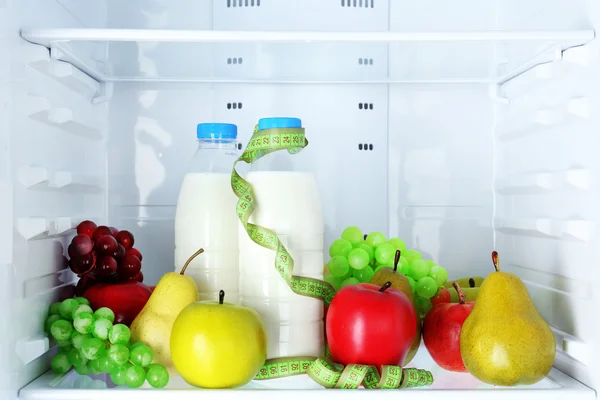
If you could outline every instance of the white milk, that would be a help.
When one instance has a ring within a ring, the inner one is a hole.
[[[268,341],[267,358],[295,356],[320,356],[324,344],[323,301],[294,294],[274,266],[275,252],[255,244],[248,236],[240,223],[239,225],[240,267],[240,294],[243,305],[255,309],[260,315],[267,331]],[[323,221],[317,185],[314,176],[308,173],[294,172],[257,172],[249,172],[247,179],[253,186],[258,206],[249,221],[275,231],[294,259],[294,275],[323,279]]]
[[[199,249],[203,248],[205,252],[194,259],[186,270],[185,275],[192,277],[197,282],[200,300],[217,300],[219,290],[225,290],[227,302],[239,303],[238,244],[238,234],[237,229],[239,222],[236,212],[237,199],[230,185],[231,175],[224,173],[187,173],[184,178],[179,194],[175,222],[175,261],[176,271],[180,272],[187,259]]]

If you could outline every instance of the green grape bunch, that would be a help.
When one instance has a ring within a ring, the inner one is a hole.
[[[130,343],[131,335],[130,329],[125,324],[114,324],[115,315],[109,308],[103,307],[93,311],[87,299],[80,297],[55,303],[50,306],[48,314],[43,326],[44,330],[59,345],[59,352],[51,359],[50,366],[53,372],[59,375],[67,374],[73,368],[79,375],[89,375],[108,374],[115,385],[139,389],[146,381],[152,388],[164,388],[169,383],[169,373],[163,365],[152,363],[154,353],[150,347],[140,342]]]

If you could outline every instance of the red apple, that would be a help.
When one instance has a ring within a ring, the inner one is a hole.
[[[459,288],[457,283],[452,284],[456,289],[459,295],[460,303],[443,303],[435,305],[425,317],[423,325],[423,339],[425,346],[436,363],[441,367],[449,371],[462,372],[468,372],[461,357],[460,348],[460,334],[464,322],[471,312],[473,308],[474,302],[464,302],[465,295]]]
[[[334,297],[327,311],[326,328],[327,340],[333,361],[344,365],[351,364],[365,364],[380,367],[384,365],[402,365],[415,335],[416,329],[416,315],[412,303],[402,291],[390,287],[391,281],[382,286],[366,283],[343,287]]]
[[[438,304],[449,303],[451,302],[451,297],[450,293],[446,288],[442,287],[441,286],[435,296],[433,296],[430,300],[432,304],[434,306]]]
[[[100,283],[92,286],[86,289],[83,296],[89,300],[91,307],[94,311],[101,307],[108,307],[114,312],[115,316],[114,324],[121,323],[129,326],[145,305],[152,293],[149,287],[137,281],[113,284]]]

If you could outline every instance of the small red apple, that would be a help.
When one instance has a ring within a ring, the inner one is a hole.
[[[465,296],[456,282],[453,285],[459,295],[460,303],[443,303],[435,305],[425,317],[423,325],[423,340],[426,347],[434,361],[441,367],[449,371],[462,372],[468,372],[461,357],[460,348],[460,334],[464,322],[471,312],[473,308],[474,302],[464,302]]]
[[[402,291],[390,287],[392,283],[388,281],[382,286],[366,283],[343,287],[334,297],[327,311],[326,327],[327,339],[333,361],[344,365],[353,364],[374,365],[378,367],[385,365],[402,365],[413,340],[416,330],[416,315],[412,303]]]
[[[438,305],[436,304],[450,303],[451,301],[451,297],[450,293],[446,288],[442,287],[441,287],[436,294],[430,300],[433,306]]]

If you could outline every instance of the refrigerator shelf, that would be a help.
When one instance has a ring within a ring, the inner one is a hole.
[[[366,396],[365,392],[334,390],[326,390],[304,375],[287,378],[263,381],[254,381],[239,390],[196,391],[179,377],[172,377],[166,389],[160,390],[153,389],[146,383],[140,389],[131,389],[124,387],[115,388],[107,375],[87,376],[79,376],[73,370],[60,379],[50,370],[21,390],[19,396],[19,400],[98,400],[102,399],[119,400],[128,400],[134,397],[143,397],[147,400],[162,399],[167,395],[177,400],[196,399],[200,396],[205,399],[238,398],[242,392],[245,400],[260,399],[278,399],[282,396],[298,394],[300,390],[311,390],[301,395],[328,399],[343,398],[350,396]],[[506,398],[507,392],[532,400],[562,400],[566,398],[573,400],[595,400],[595,392],[554,368],[543,380],[534,385],[509,388],[496,387],[482,383],[469,374],[449,372],[437,367],[422,344],[416,357],[409,366],[428,369],[434,375],[434,384],[428,388],[407,389],[399,391],[368,391],[372,396],[393,398],[399,396],[407,400],[415,399],[478,400],[483,396],[487,399],[497,399]]]
[[[254,82],[327,83],[381,82],[388,83],[433,82],[481,82],[505,80],[535,65],[560,58],[562,51],[588,42],[595,37],[594,30],[522,31],[494,31],[400,32],[394,31],[372,32],[274,31],[120,29],[29,29],[21,32],[23,38],[51,49],[54,58],[70,63],[98,81]]]

